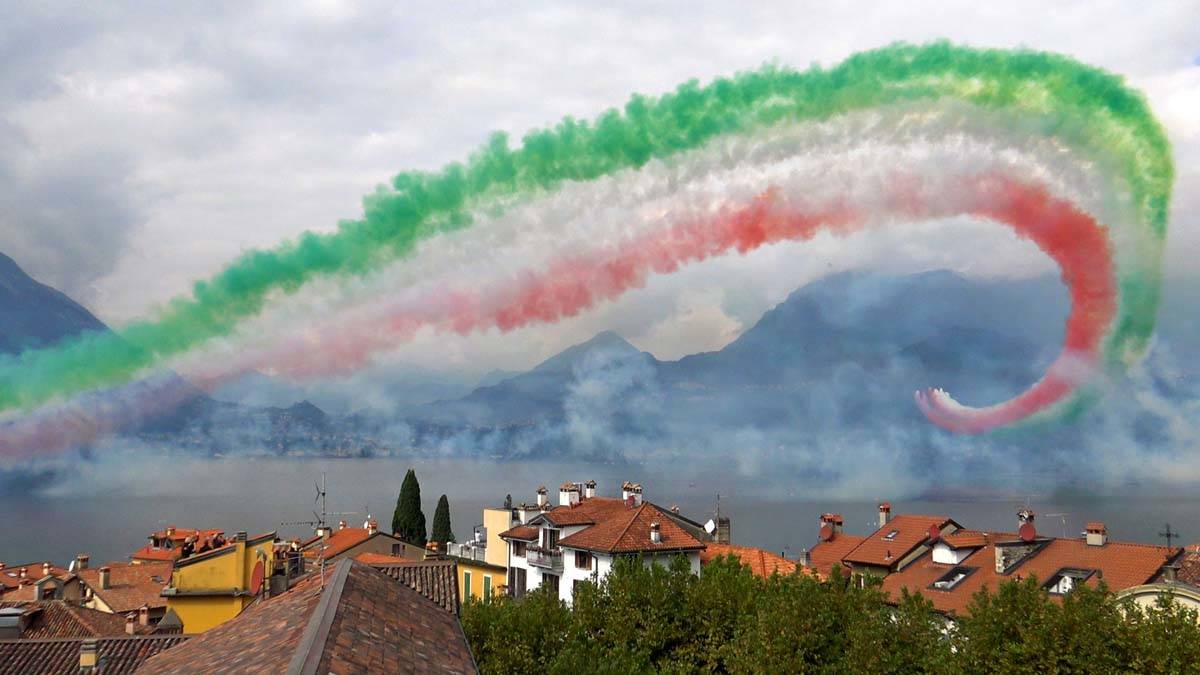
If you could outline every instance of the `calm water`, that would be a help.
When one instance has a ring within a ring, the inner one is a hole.
[[[120,560],[145,543],[146,535],[168,523],[183,526],[224,528],[227,532],[276,530],[284,537],[307,536],[311,528],[283,523],[313,519],[315,483],[326,472],[329,511],[346,513],[330,517],[360,524],[369,512],[388,527],[403,474],[410,465],[417,470],[428,524],[439,495],[448,494],[455,534],[464,540],[481,520],[480,508],[501,504],[506,493],[516,502],[533,502],[537,485],[546,484],[555,500],[557,486],[566,480],[597,480],[601,495],[613,495],[623,480],[642,482],[648,499],[666,507],[678,503],[684,515],[701,522],[711,517],[719,491],[722,512],[731,516],[734,542],[794,554],[815,542],[818,514],[828,510],[844,514],[847,532],[864,533],[874,530],[877,498],[838,501],[800,490],[765,489],[762,480],[690,467],[652,470],[627,466],[541,462],[495,462],[483,460],[416,460],[402,459],[314,460],[240,458],[212,460],[142,460],[98,467],[42,496],[0,497],[0,560],[11,564],[49,559],[62,564],[84,551],[95,561]],[[892,500],[895,513],[944,513],[967,527],[1013,531],[1016,509],[1028,502],[1038,513],[1039,530],[1050,535],[1077,535],[1088,520],[1103,520],[1115,539],[1162,543],[1158,534],[1166,523],[1183,533],[1185,542],[1200,540],[1200,497],[1193,492],[1170,497],[1055,497],[1051,495],[1013,495],[980,501],[903,500],[883,493],[878,498]]]

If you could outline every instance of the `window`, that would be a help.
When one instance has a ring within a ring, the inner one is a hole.
[[[473,597],[472,588],[471,584],[472,580],[472,574],[468,571],[463,571],[463,597]]]
[[[483,578],[483,598],[490,598],[492,595],[492,577],[489,575],[485,575]]]
[[[391,555],[398,556],[402,554],[402,545],[397,543],[391,545]]]
[[[887,534],[883,536],[883,540],[887,541],[891,541],[895,540],[898,535],[900,531],[898,530],[890,530]]]
[[[509,569],[509,593],[514,597],[520,598],[526,593],[527,573],[525,569],[513,567]]]
[[[543,539],[544,543],[544,547],[548,550],[553,550],[557,545],[560,534],[558,530],[546,528],[544,529],[545,535]]]
[[[1050,579],[1043,587],[1047,592],[1057,595],[1062,595],[1070,592],[1078,584],[1084,582],[1097,572],[1091,569],[1075,568],[1062,568],[1054,575]]]
[[[512,553],[514,557],[525,557],[526,553],[527,543],[523,541],[514,541],[512,548]]]
[[[558,575],[543,574],[543,584],[548,586],[556,597],[559,593],[559,583],[560,579]]]
[[[592,555],[590,552],[582,551],[575,551],[575,567],[578,569],[591,570],[592,564]]]
[[[936,590],[948,591],[952,589],[960,583],[964,579],[978,569],[974,567],[956,566],[931,584],[929,588]]]

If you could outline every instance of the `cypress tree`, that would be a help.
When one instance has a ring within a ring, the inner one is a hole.
[[[449,542],[454,542],[455,538],[452,530],[447,496],[443,494],[438,501],[433,518],[431,540],[436,542],[444,549],[445,544]]]
[[[421,509],[420,487],[414,470],[410,468],[405,475],[398,497],[397,503],[392,522],[393,533],[403,541],[417,545],[424,546],[427,540],[426,535],[426,524],[425,517]]]

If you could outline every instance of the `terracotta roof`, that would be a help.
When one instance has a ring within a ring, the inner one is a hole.
[[[1194,544],[1188,546],[1183,555],[1175,562],[1178,566],[1176,573],[1176,581],[1200,587],[1200,548]]]
[[[53,674],[76,675],[79,671],[80,651],[85,638],[14,640],[0,640],[0,673],[6,674],[12,673],[49,675]],[[110,637],[96,639],[98,658],[103,659],[105,666],[101,672],[105,675],[122,675],[133,672],[152,656],[187,641],[189,636],[179,635]]]
[[[373,552],[363,552],[355,555],[353,559],[366,564],[375,566],[378,565],[402,564],[414,561],[403,557]]]
[[[885,525],[863,539],[861,543],[842,558],[844,562],[873,566],[890,567],[927,540],[931,525],[943,528],[949,525],[958,526],[950,518],[943,516],[927,516],[903,514],[894,517]]]
[[[121,562],[113,562],[102,566],[110,569],[110,588],[101,589],[100,578],[100,567],[91,567],[79,571],[78,575],[84,581],[94,594],[115,612],[123,613],[136,610],[143,605],[147,605],[151,608],[166,607],[166,599],[160,595],[163,588],[169,583],[173,565],[166,562],[152,562],[137,564]]]
[[[863,542],[865,537],[841,533],[837,533],[828,541],[819,541],[810,551],[810,563],[812,568],[822,574],[827,574],[833,568],[842,564],[843,557]]]
[[[499,534],[500,538],[513,539],[524,541],[534,541],[538,539],[538,527],[523,526],[517,526]]]
[[[1013,542],[1015,535],[1008,533],[987,533],[988,544],[970,554],[958,565],[973,570],[949,590],[929,588],[933,583],[951,571],[956,565],[933,563],[931,553],[926,553],[904,568],[884,578],[881,587],[895,599],[899,599],[901,587],[919,592],[931,601],[937,610],[951,614],[964,614],[975,593],[985,586],[995,591],[1005,580],[1026,578],[1032,574],[1044,583],[1063,568],[1079,568],[1098,571],[1086,583],[1096,585],[1102,577],[1113,592],[1145,583],[1155,577],[1159,569],[1166,561],[1166,554],[1180,550],[1144,544],[1110,542],[1103,546],[1088,546],[1083,539],[1049,539],[1041,549],[1015,565],[1006,576],[995,572],[995,543]]]
[[[987,538],[986,533],[972,530],[960,530],[941,537],[944,542],[953,549],[976,548],[987,545]]]
[[[385,537],[400,542],[399,538],[377,530],[372,534],[369,529],[347,527],[331,532],[324,551],[324,555],[327,560],[335,557],[375,537]],[[315,537],[302,544],[307,557],[320,560],[321,555],[321,546],[319,537]]]
[[[700,556],[702,566],[717,558],[732,555],[749,568],[755,575],[766,578],[776,573],[783,575],[791,574],[795,572],[798,566],[796,562],[774,553],[753,547],[714,543],[708,543]],[[805,573],[814,574],[811,570],[804,570]]]
[[[46,560],[18,565],[4,565],[0,570],[0,594],[20,586],[24,580],[31,583],[45,576]],[[49,574],[63,579],[70,574],[69,570],[51,564],[49,568]],[[23,581],[20,577],[20,571],[23,567],[26,571],[26,576]]]
[[[50,600],[34,602],[0,602],[0,608],[18,607],[25,610],[30,622],[20,638],[24,639],[116,636],[125,635],[125,619],[123,615],[109,613],[83,607],[61,600]]]
[[[291,670],[307,673],[427,672],[474,673],[478,671],[457,618],[441,609],[419,594],[363,564],[345,558],[327,572],[324,588],[316,574],[302,581],[290,591],[254,605],[235,618],[195,638],[187,644],[149,660],[138,673],[275,673]]]
[[[558,546],[614,553],[703,550],[705,545],[676,523],[670,514],[651,503],[645,502],[632,509],[619,500],[605,499],[589,500],[583,504],[602,501],[608,504],[596,507],[591,516],[595,524],[559,540]],[[650,541],[650,527],[652,523],[659,523],[661,539],[658,543]],[[560,507],[544,515],[556,514],[567,507]]]
[[[457,579],[457,566],[454,560],[439,559],[423,561],[408,561],[392,564],[369,564],[374,568],[396,581],[419,593],[446,611],[457,615],[460,608]]]
[[[171,547],[154,547],[153,543],[149,543],[131,554],[131,558],[136,560],[159,561],[171,561],[181,557],[185,544],[192,542],[192,553],[200,553],[225,545],[224,531],[220,529],[204,529],[180,528],[173,526],[167,526],[172,532],[169,536],[166,529],[152,533],[147,539],[170,539]]]

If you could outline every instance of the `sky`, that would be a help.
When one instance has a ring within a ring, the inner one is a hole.
[[[328,231],[361,213],[361,197],[402,169],[433,169],[464,158],[496,129],[518,136],[568,115],[588,119],[638,93],[662,93],[693,77],[704,81],[771,62],[798,67],[835,64],[854,52],[899,41],[951,40],[976,46],[1027,47],[1062,52],[1124,75],[1147,95],[1174,143],[1178,173],[1166,262],[1169,285],[1194,294],[1200,279],[1189,267],[1200,239],[1200,2],[853,3],[824,1],[775,3],[386,3],[182,3],[0,4],[0,248],[41,281],[60,288],[114,326],[149,313],[249,249],[270,246],[307,230]],[[549,327],[456,338],[423,334],[383,360],[476,372],[524,368],[603,329],[613,329],[662,359],[720,348],[798,286],[833,271],[863,267],[901,272],[943,267],[978,276],[1052,273],[1050,261],[997,225],[952,221],[920,225],[918,230],[778,246],[696,265],[577,318]]]

